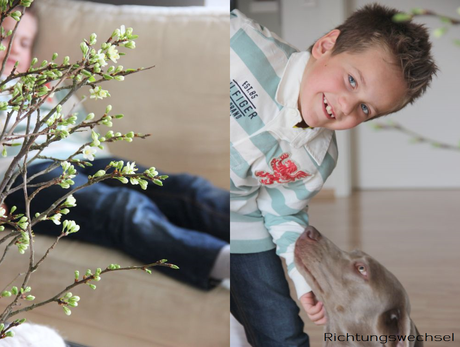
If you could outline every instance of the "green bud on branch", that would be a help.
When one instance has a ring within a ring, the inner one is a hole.
[[[89,49],[88,45],[84,42],[83,41],[80,45],[81,52],[82,52],[84,56],[86,56],[89,50]]]
[[[20,20],[22,13],[20,11],[16,11],[11,13],[10,12],[10,17],[14,19],[16,21],[20,21]]]

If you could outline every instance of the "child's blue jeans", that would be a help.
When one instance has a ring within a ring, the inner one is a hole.
[[[291,299],[288,284],[286,280],[281,261],[274,249],[266,252],[246,254],[231,254],[231,313],[244,327],[248,342],[255,347],[309,347],[309,336],[303,332],[304,325],[299,316],[299,309],[295,302]]]
[[[123,184],[114,178],[85,188],[75,193],[77,206],[70,209],[70,214],[62,216],[62,220],[66,219],[73,220],[81,227],[78,232],[67,237],[119,249],[146,264],[165,258],[170,262],[179,266],[180,270],[156,267],[160,272],[202,289],[210,289],[217,283],[208,277],[220,248],[229,243],[229,192],[215,187],[203,178],[186,174],[173,174],[163,182],[165,186],[159,187],[150,182],[147,190],[143,191],[138,185]],[[38,212],[42,212],[68,191],[56,185],[41,191],[31,203],[31,216]],[[105,158],[92,161],[93,166],[88,168],[75,167],[79,174],[73,179],[76,187],[87,182],[87,177],[104,168],[112,160],[119,160],[119,158]],[[50,221],[44,221],[35,225],[33,229],[36,233],[59,235],[63,225],[55,225]],[[20,190],[8,196],[6,202],[9,207],[17,205],[18,211],[23,209],[24,192]],[[47,174],[39,177],[34,182],[47,181],[62,174],[62,169],[58,168]],[[50,164],[40,163],[28,167],[29,176],[46,168]],[[138,166],[140,173],[146,169]],[[17,183],[23,182],[19,177]],[[34,189],[28,189],[30,194]]]

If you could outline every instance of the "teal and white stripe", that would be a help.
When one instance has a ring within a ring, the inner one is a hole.
[[[286,260],[289,274],[295,285],[299,297],[310,290],[305,281],[295,268],[293,254],[295,243],[298,237],[309,223],[307,211],[308,202],[320,189],[336,165],[337,157],[337,147],[333,131],[325,129],[300,129],[294,127],[301,119],[297,104],[302,74],[309,57],[307,52],[296,53],[296,49],[246,17],[238,11],[233,11],[231,17],[231,70],[230,83],[231,173],[231,253],[252,253],[261,252],[275,248],[277,253]],[[255,173],[259,171],[274,173],[270,162],[285,153],[289,154],[289,158],[296,166],[295,173],[301,171],[307,172],[310,176],[285,183],[262,184]]]

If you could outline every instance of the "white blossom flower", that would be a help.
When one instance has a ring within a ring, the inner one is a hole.
[[[85,159],[92,161],[94,161],[94,154],[96,153],[96,149],[87,145],[83,148],[83,155]]]
[[[117,46],[111,45],[108,49],[106,55],[107,53],[107,56],[112,62],[117,63],[117,59],[121,58],[120,57],[120,56],[116,47]]]
[[[111,95],[109,93],[107,90],[103,90],[100,86],[97,86],[93,89],[91,89],[89,90],[91,95],[90,98],[99,99],[103,99]]]
[[[63,226],[62,233],[67,235],[79,231],[80,227],[79,225],[74,222],[76,221],[70,220],[66,220],[63,222]]]
[[[67,207],[75,207],[76,205],[76,200],[73,195],[69,195],[66,200],[64,204]]]
[[[93,59],[102,67],[107,65],[106,59],[106,55],[103,53],[101,49],[99,51],[93,55]]]
[[[135,162],[130,163],[129,161],[123,169],[122,172],[124,174],[134,174],[137,169],[135,167]]]
[[[62,214],[60,213],[56,213],[56,214],[49,218],[54,224],[59,225],[61,224],[60,220],[62,216]]]

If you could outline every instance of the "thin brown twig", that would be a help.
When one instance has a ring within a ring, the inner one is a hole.
[[[460,146],[456,146],[431,139],[409,129],[405,127],[398,123],[392,122],[387,124],[381,123],[376,123],[373,127],[377,130],[393,130],[398,131],[407,135],[411,137],[414,143],[430,143],[433,147],[438,148],[460,151]]]
[[[460,20],[457,19],[452,17],[441,15],[433,11],[424,9],[419,13],[412,13],[413,16],[433,16],[447,20],[450,24],[454,25],[458,25],[460,24]]]
[[[20,234],[18,231],[17,234],[11,236],[15,236],[14,237],[11,241],[5,248],[1,259],[0,260],[0,265],[4,260],[5,258],[7,253],[11,247],[18,239],[20,235]]]
[[[95,279],[96,275],[92,275],[81,280],[76,281],[57,294],[50,298],[46,300],[15,311],[13,311],[9,314],[8,318],[20,313],[29,311],[36,308],[52,302],[57,302],[62,295],[78,285],[85,284]],[[99,276],[108,272],[122,271],[131,270],[141,270],[146,271],[146,269],[159,266],[163,267],[167,267],[177,269],[178,267],[172,264],[161,261],[157,261],[157,262],[145,265],[138,266],[122,267],[115,269],[111,269],[107,268],[101,271]]]
[[[11,36],[6,53],[5,57],[2,63],[2,65],[0,71],[0,76],[3,75],[4,70],[7,60],[8,56],[9,57],[13,42],[15,34],[16,31],[20,23],[20,21],[17,21],[13,30]],[[25,9],[23,9],[21,14],[21,18],[24,14]],[[8,12],[7,13],[11,12],[13,8],[10,8]],[[2,23],[3,21],[3,20],[6,16],[2,18]],[[0,44],[2,40],[3,41],[2,39],[0,42]]]

